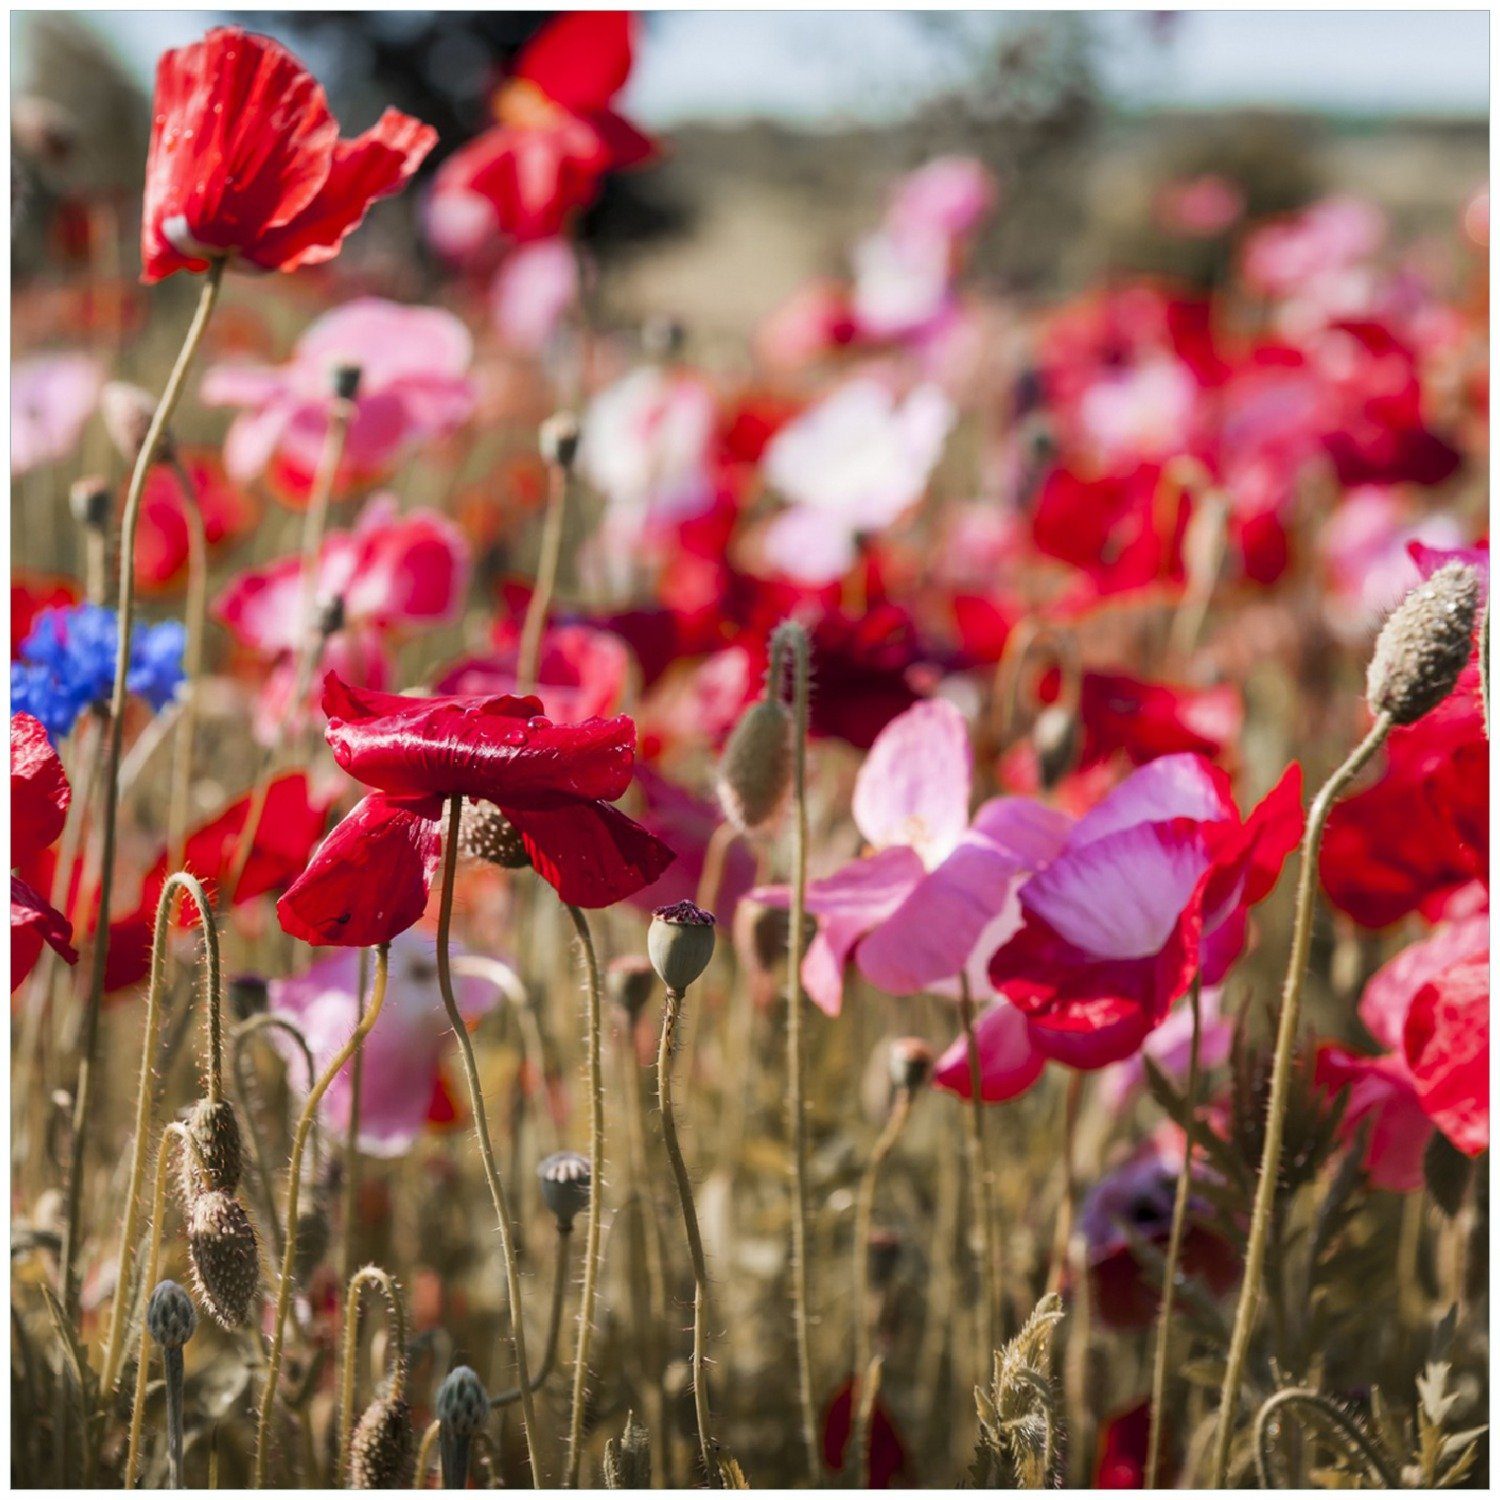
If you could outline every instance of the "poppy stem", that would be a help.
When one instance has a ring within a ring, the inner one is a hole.
[[[792,1268],[793,1316],[802,1435],[808,1482],[816,1487],[820,1479],[820,1452],[813,1394],[810,1342],[807,1246],[808,1230],[803,1022],[804,998],[802,976],[806,900],[808,825],[806,791],[806,750],[809,718],[810,650],[806,629],[792,621],[776,627],[771,646],[773,666],[780,666],[779,646],[791,655],[792,675],[793,747],[793,845],[789,920],[788,991],[788,1063],[790,1128],[792,1139]]]
[[[518,650],[517,667],[518,692],[522,695],[533,693],[537,682],[542,639],[559,567],[568,484],[568,468],[563,463],[549,463],[549,487],[538,560],[536,585],[528,601]]]
[[[173,867],[182,867],[189,810],[199,677],[202,672],[207,586],[207,545],[204,517],[190,473],[173,446],[167,462],[178,484],[188,540],[188,569],[185,608],[185,637],[183,659],[183,685],[179,714],[174,733],[167,825],[168,859]]]
[[[994,1217],[993,1194],[983,1130],[982,1077],[972,993],[966,975],[961,972],[959,977],[960,1015],[964,1035],[970,1088],[969,1107],[965,1113],[967,1155],[978,1217],[980,1221],[981,1275],[985,1313],[983,1326],[986,1343],[981,1364],[981,1379],[987,1370],[991,1355],[999,1347],[1001,1338],[1000,1301],[1002,1284],[1001,1253]]]
[[[359,1145],[363,1073],[363,1044],[356,1048],[351,1064],[349,1115],[344,1143],[342,1192],[344,1206],[340,1285],[347,1289],[355,1272],[356,1229],[359,1185],[360,1152]],[[363,1017],[369,976],[368,948],[361,948],[357,976],[357,1020]]]
[[[1076,1194],[1075,1159],[1077,1124],[1085,1076],[1080,1070],[1073,1070],[1068,1080],[1064,1108],[1062,1155],[1063,1188],[1054,1235],[1051,1270],[1047,1290],[1062,1293],[1073,1230],[1074,1204]]]
[[[100,1390],[107,1395],[113,1389],[123,1355],[127,1300],[139,1229],[140,1197],[145,1175],[152,1122],[152,1055],[166,967],[168,930],[175,896],[181,891],[190,897],[199,910],[203,926],[207,989],[206,1068],[209,1100],[217,1104],[222,1092],[219,942],[213,911],[198,880],[182,870],[167,878],[157,904],[136,1110],[135,1138],[125,1211],[116,1259],[117,1271],[107,1342],[104,1351]]]
[[[1291,951],[1281,999],[1261,1163],[1252,1210],[1241,1289],[1222,1384],[1209,1487],[1222,1489],[1226,1483],[1235,1414],[1256,1312],[1259,1285],[1264,1269],[1281,1156],[1282,1140],[1303,985],[1310,947],[1319,848],[1326,821],[1335,802],[1383,744],[1393,725],[1389,713],[1381,713],[1363,740],[1321,788],[1310,807],[1301,850]]]
[[[586,918],[579,908],[569,903],[567,909],[584,956],[585,974],[588,1085],[590,1102],[590,1165],[592,1177],[585,1242],[584,1271],[574,1372],[565,1488],[577,1488],[581,1464],[585,1389],[599,1270],[602,1187],[604,1176],[605,1129],[602,1066],[601,988],[598,962]]]
[[[516,1254],[516,1236],[503,1184],[495,1160],[472,1041],[454,996],[450,969],[449,942],[463,797],[457,794],[451,798],[444,852],[444,877],[438,918],[437,955],[439,986],[460,1053],[473,1116],[476,1140],[498,1223],[506,1277],[512,1337],[524,1433],[534,1487],[541,1487],[542,1481],[535,1415],[526,1354],[522,1296]]]
[[[571,1225],[565,1226],[559,1221],[552,1294],[547,1334],[541,1363],[530,1379],[530,1389],[533,1393],[542,1389],[554,1366],[558,1348],[569,1263],[569,1250],[572,1230]],[[521,1399],[521,1387],[513,1386],[491,1398],[488,1404],[492,1410],[514,1404]]]
[[[269,1353],[257,1425],[257,1435],[252,1477],[252,1488],[264,1488],[272,1416],[282,1360],[285,1326],[294,1282],[299,1225],[298,1210],[303,1156],[322,1098],[376,1022],[385,1001],[388,969],[388,944],[381,944],[376,951],[375,979],[370,1005],[347,1042],[341,1047],[308,1094],[295,1129],[289,1166],[284,1215],[285,1237]]]
[[[855,1409],[855,1444],[856,1482],[859,1489],[870,1489],[873,1458],[870,1439],[884,1362],[884,1353],[877,1353],[864,1365],[857,1367],[860,1371]]]
[[[684,997],[683,992],[667,989],[658,1053],[658,1091],[664,1143],[675,1178],[695,1280],[692,1362],[692,1381],[700,1454],[709,1488],[722,1488],[722,1478],[715,1456],[705,1368],[706,1325],[708,1318],[708,1282],[706,1262],[690,1179],[683,1159],[677,1129],[671,1087],[672,1062],[677,1046],[677,1033]]]
[[[134,553],[142,494],[151,465],[184,389],[186,380],[219,296],[225,262],[221,258],[210,263],[196,310],[134,464],[123,513],[119,565],[116,659],[105,752],[99,888],[95,908],[99,916],[93,949],[74,1097],[65,1220],[59,1277],[65,1314],[77,1315],[77,1264],[82,1206],[83,1175],[89,1128],[95,1122],[94,1082],[108,947],[108,928],[116,851],[119,804],[119,780],[135,598]]]
[[[1184,1159],[1175,1194],[1158,1317],[1149,1414],[1149,1439],[1145,1472],[1147,1487],[1155,1487],[1159,1471],[1171,1326],[1191,1188],[1200,1061],[1202,970],[1194,978],[1190,991],[1192,1027],[1184,1111]]]
[[[381,1267],[372,1264],[357,1270],[346,1284],[343,1353],[340,1382],[338,1486],[343,1487],[348,1481],[353,1424],[360,1305],[363,1292],[368,1288],[378,1288],[384,1293],[388,1310],[390,1343],[395,1351],[387,1356],[391,1367],[390,1398],[397,1403],[403,1400],[407,1374],[405,1314],[398,1287],[392,1277]]]

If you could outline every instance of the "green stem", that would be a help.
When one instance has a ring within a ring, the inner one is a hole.
[[[303,1155],[322,1097],[378,1019],[386,997],[388,965],[388,945],[382,943],[377,950],[375,981],[371,1004],[349,1039],[339,1050],[307,1096],[295,1130],[289,1167],[284,1218],[285,1238],[269,1354],[257,1424],[257,1435],[252,1477],[252,1488],[264,1488],[268,1455],[270,1428],[281,1364],[286,1320],[294,1281],[298,1232],[298,1205]]]
[[[93,947],[89,991],[85,1010],[74,1099],[65,1220],[59,1277],[65,1311],[70,1318],[77,1314],[78,1257],[84,1168],[88,1135],[96,1114],[93,1095],[108,946],[108,926],[116,852],[120,769],[131,636],[135,607],[134,551],[142,494],[155,455],[186,384],[186,380],[219,296],[225,261],[211,261],[197,307],[135,463],[122,516],[116,656],[104,766],[100,877],[95,909],[100,915]]]
[[[564,1227],[559,1222],[556,1259],[547,1333],[541,1363],[528,1382],[533,1394],[542,1388],[554,1367],[559,1343],[569,1259],[569,1248],[571,1241],[571,1226]],[[489,1404],[491,1409],[497,1409],[519,1402],[522,1394],[520,1386],[513,1386],[491,1398]]]
[[[1285,1116],[1300,1010],[1302,986],[1310,947],[1319,850],[1323,831],[1333,804],[1382,746],[1393,724],[1389,716],[1382,713],[1359,745],[1325,783],[1311,805],[1301,850],[1291,952],[1283,989],[1268,1103],[1262,1159],[1254,1198],[1241,1289],[1222,1383],[1209,1486],[1225,1487],[1235,1417],[1265,1260],[1280,1163]]]
[[[390,1274],[377,1265],[368,1265],[355,1272],[346,1284],[343,1349],[340,1385],[339,1425],[339,1462],[335,1484],[341,1488],[347,1484],[354,1419],[353,1412],[355,1395],[359,1316],[362,1292],[367,1288],[378,1288],[385,1294],[390,1322],[391,1399],[398,1402],[403,1399],[407,1373],[405,1315],[398,1288]]]
[[[1202,979],[1201,970],[1194,978],[1190,991],[1192,1028],[1184,1112],[1184,1160],[1176,1188],[1159,1309],[1150,1403],[1148,1452],[1145,1472],[1148,1487],[1154,1486],[1159,1472],[1171,1325],[1191,1191],[1201,1044],[1201,997]]]
[[[967,976],[961,972],[959,978],[961,1022],[965,1040],[970,1089],[969,1107],[965,1113],[967,1154],[980,1230],[981,1284],[983,1294],[985,1351],[980,1365],[981,1379],[988,1368],[991,1354],[1001,1346],[1000,1303],[1002,1281],[999,1247],[994,1215],[992,1185],[984,1141],[982,1087],[982,1073],[977,1039],[975,1009]]]
[[[340,1284],[347,1288],[354,1274],[360,1162],[359,1138],[362,1096],[363,1044],[356,1048],[351,1064],[349,1115],[345,1137],[343,1159],[343,1237]],[[368,949],[361,949],[357,979],[357,1019],[363,1018],[368,977]]]
[[[188,572],[185,605],[185,632],[182,699],[174,735],[167,825],[169,860],[174,867],[182,866],[190,806],[191,781],[199,679],[202,673],[207,587],[207,545],[204,518],[190,474],[174,447],[168,461],[181,493],[181,507],[188,535]]]
[[[528,601],[518,652],[517,682],[521,695],[532,693],[536,687],[542,639],[549,607],[555,588],[559,565],[566,503],[568,474],[567,467],[553,463],[550,467],[548,500],[544,516],[535,588]]]

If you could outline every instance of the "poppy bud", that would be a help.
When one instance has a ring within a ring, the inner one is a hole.
[[[384,1397],[371,1403],[358,1421],[350,1442],[350,1486],[357,1489],[405,1489],[411,1487],[415,1469],[415,1450],[409,1405],[403,1400]]]
[[[34,94],[24,94],[13,100],[11,106],[11,127],[13,144],[18,153],[27,158],[53,166],[62,166],[74,155],[79,139],[79,126],[74,117],[57,102]]]
[[[538,429],[538,442],[539,450],[545,462],[565,470],[571,469],[576,458],[580,437],[580,428],[577,418],[570,412],[557,412],[543,421]]]
[[[335,399],[344,402],[351,402],[357,399],[361,383],[362,371],[360,366],[350,363],[336,364],[331,373],[332,389]]]
[[[778,700],[761,698],[749,707],[736,725],[722,752],[716,783],[718,798],[727,820],[742,833],[751,833],[766,828],[778,817],[790,793],[793,771],[793,723],[788,707]]]
[[[686,990],[705,970],[713,955],[715,919],[712,914],[703,910],[689,900],[655,909],[648,932],[647,947],[652,964],[668,990],[679,994]]]
[[[443,1381],[437,1393],[435,1407],[437,1418],[459,1436],[470,1437],[479,1429],[488,1414],[489,1406],[488,1397],[483,1384],[474,1370],[465,1364],[454,1368]]]
[[[590,1159],[576,1152],[564,1151],[547,1156],[538,1166],[537,1171],[544,1203],[557,1219],[560,1232],[569,1232],[577,1215],[588,1208],[591,1194],[592,1177]]]
[[[493,803],[464,799],[459,828],[460,852],[467,857],[481,859],[507,869],[522,869],[530,867],[531,861],[522,838],[514,826]]]
[[[101,476],[91,475],[75,480],[69,490],[69,506],[75,521],[81,526],[89,530],[102,531],[108,524],[111,505],[111,492]]]
[[[906,1037],[897,1039],[891,1043],[889,1055],[890,1076],[894,1087],[914,1093],[923,1086],[931,1075],[934,1060],[931,1048],[921,1038]]]
[[[124,381],[109,381],[102,388],[99,403],[101,417],[104,428],[117,450],[128,463],[134,463],[146,439],[157,408],[157,402],[151,394],[139,386]],[[171,440],[169,434],[163,432],[155,457],[165,461],[171,457]]]
[[[211,1191],[200,1194],[190,1207],[188,1218],[189,1257],[200,1298],[213,1318],[228,1331],[243,1327],[251,1320],[260,1287],[260,1257],[256,1232],[242,1203],[223,1191]]]
[[[650,962],[638,956],[631,955],[620,957],[612,961],[607,970],[606,985],[611,1000],[629,1022],[634,1023],[651,997],[657,982],[657,976]]]
[[[1061,704],[1051,704],[1037,716],[1031,732],[1032,744],[1037,757],[1039,779],[1043,791],[1050,791],[1068,774],[1076,762],[1080,746],[1080,724],[1076,711]]]
[[[234,1107],[227,1098],[215,1104],[204,1098],[195,1105],[187,1120],[187,1127],[207,1190],[233,1194],[240,1182],[243,1170],[243,1155],[241,1133]]]
[[[1385,622],[1376,643],[1367,675],[1367,700],[1373,712],[1388,714],[1396,725],[1408,725],[1420,719],[1450,694],[1470,655],[1479,594],[1478,578],[1472,566],[1452,561],[1408,593]]]
[[[231,1011],[239,1021],[243,1021],[267,1011],[269,1002],[269,992],[268,983],[264,976],[251,973],[245,973],[230,978],[227,988]]]
[[[167,1349],[179,1349],[190,1340],[197,1326],[197,1312],[188,1291],[175,1281],[164,1278],[153,1290],[147,1306],[146,1323],[149,1335],[158,1346]]]
[[[769,978],[786,959],[790,949],[790,912],[784,907],[764,906],[747,898],[737,903],[734,920],[735,945],[742,962],[760,976]],[[816,918],[809,913],[804,913],[804,950],[817,933]]]
[[[326,1206],[320,1201],[316,1201],[299,1209],[297,1220],[298,1229],[294,1270],[294,1278],[299,1285],[306,1286],[325,1258],[331,1242],[331,1228]]]

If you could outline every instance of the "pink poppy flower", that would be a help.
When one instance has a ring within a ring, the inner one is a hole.
[[[897,232],[940,235],[951,242],[972,233],[994,206],[996,195],[995,180],[981,162],[972,157],[944,156],[931,161],[902,178],[895,189],[886,218],[887,226]]]
[[[517,246],[505,258],[489,286],[489,308],[491,325],[506,347],[525,354],[537,354],[547,346],[578,295],[578,269],[575,254],[565,240],[555,238]]]
[[[1244,193],[1237,184],[1218,174],[1208,173],[1168,184],[1157,196],[1155,210],[1158,223],[1168,232],[1191,238],[1210,238],[1223,234],[1243,216],[1246,206]]]
[[[373,1156],[395,1157],[409,1150],[427,1124],[434,1099],[441,1089],[440,1063],[451,1029],[438,986],[435,941],[410,930],[396,937],[390,947],[386,998],[379,1021],[364,1043],[361,1086],[360,1149]],[[318,957],[305,973],[270,981],[270,1011],[293,1020],[304,1033],[319,1071],[325,1069],[357,1025],[360,953],[353,949],[343,949]],[[335,1078],[320,1104],[320,1119],[334,1139],[341,1139],[349,1121],[351,1061]],[[499,1003],[495,987],[481,980],[454,976],[454,996],[463,1017],[472,1023]],[[273,1031],[278,1047],[288,1059],[292,1083],[299,1091],[305,1088],[305,1073],[290,1044]]]
[[[11,366],[11,474],[19,475],[72,454],[94,409],[105,378],[102,366],[90,355],[74,352],[55,352],[21,356]]]
[[[1164,756],[1137,770],[1069,829],[1058,854],[1019,888],[1023,923],[989,960],[990,982],[1031,1020],[1031,1038],[1047,1055],[1075,1067],[1094,1069],[1129,1056],[1162,1021],[1201,969],[1205,984],[1218,983],[1245,946],[1249,908],[1270,893],[1303,828],[1300,767],[1293,765],[1250,816],[1242,821],[1225,774],[1198,755]]]
[[[808,886],[807,910],[819,919],[819,930],[803,958],[803,979],[810,997],[830,1016],[841,1010],[845,967],[851,958],[868,981],[891,995],[906,995],[953,985],[963,973],[987,993],[982,977],[984,956],[1015,929],[1018,916],[1013,891],[1025,875],[1042,865],[1061,844],[1067,824],[1063,816],[1022,798],[994,798],[968,817],[973,755],[962,713],[944,699],[916,703],[889,723],[876,738],[856,781],[852,807],[855,824],[875,852]],[[770,905],[787,905],[786,887],[764,887],[751,896]]]
[[[1421,1191],[1425,1184],[1423,1158],[1434,1131],[1399,1055],[1367,1055],[1334,1043],[1319,1044],[1314,1063],[1314,1085],[1332,1096],[1348,1091],[1339,1125],[1340,1138],[1350,1144],[1366,1132],[1364,1167],[1371,1185],[1381,1190],[1401,1193]]]
[[[375,297],[362,297],[323,315],[306,329],[283,367],[229,361],[207,371],[200,392],[204,404],[245,408],[231,426],[224,449],[226,471],[241,483],[253,479],[277,457],[294,475],[311,480],[324,445],[332,400],[331,375],[338,365],[358,365],[361,375],[355,414],[347,439],[339,477],[343,485],[385,474],[422,442],[451,433],[469,419],[477,394],[469,373],[473,342],[461,321],[443,309],[410,307]]]
[[[1385,235],[1385,221],[1377,208],[1352,196],[1323,199],[1293,217],[1260,227],[1247,239],[1244,251],[1244,277],[1251,288],[1271,296],[1285,296],[1302,289],[1310,279],[1344,269],[1376,253]]]

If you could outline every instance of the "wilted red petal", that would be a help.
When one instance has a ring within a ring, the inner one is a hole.
[[[72,795],[62,763],[41,723],[31,714],[20,712],[11,717],[11,866],[25,865],[56,841],[62,833]]]
[[[44,942],[52,947],[69,964],[77,963],[78,953],[71,945],[72,925],[25,881],[13,874],[11,878],[12,889],[11,988],[12,994],[28,976],[38,960]]]
[[[591,909],[609,906],[630,896],[658,879],[675,857],[666,844],[607,802],[566,801],[545,807],[517,808],[506,804],[503,811],[521,835],[534,867],[567,904]]]

